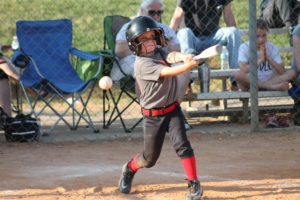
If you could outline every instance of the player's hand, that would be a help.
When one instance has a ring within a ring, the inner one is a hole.
[[[183,58],[184,64],[185,64],[191,67],[191,68],[197,66],[199,64],[199,60],[193,60],[193,57],[196,55],[192,54],[185,54],[184,60]]]

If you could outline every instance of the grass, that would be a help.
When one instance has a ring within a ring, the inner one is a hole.
[[[83,50],[94,50],[103,48],[103,20],[106,15],[117,14],[128,16],[136,15],[140,1],[130,0],[63,0],[65,1],[57,0],[2,0],[0,3],[0,17],[1,27],[0,32],[2,44],[10,44],[13,36],[16,30],[15,25],[16,21],[21,20],[42,20],[51,19],[68,18],[73,21],[74,38],[73,39],[75,46]],[[239,28],[243,29],[248,27],[248,1],[244,0],[234,0],[232,3],[232,9],[236,19]],[[162,22],[169,24],[171,18],[176,6],[177,0],[164,0],[165,7]],[[275,42],[281,41],[284,43],[288,41],[276,38],[274,40]],[[222,27],[225,22],[221,22]]]

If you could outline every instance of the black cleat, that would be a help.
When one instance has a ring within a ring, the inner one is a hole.
[[[186,195],[186,200],[198,200],[202,198],[203,191],[200,185],[200,183],[197,179],[193,179],[188,183],[189,191],[187,197]]]
[[[122,173],[121,177],[119,181],[119,189],[121,193],[129,194],[127,193],[129,193],[131,189],[132,183],[133,177],[134,179],[135,172],[128,167],[128,162],[123,166],[122,171]]]

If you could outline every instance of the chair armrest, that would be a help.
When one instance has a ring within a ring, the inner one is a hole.
[[[95,55],[79,50],[76,48],[72,48],[70,53],[79,57],[86,60],[96,60],[100,58],[102,56],[98,55]]]
[[[104,57],[114,58],[115,57],[114,52],[112,49],[105,49],[107,50],[102,50],[100,51],[100,55]]]
[[[80,77],[84,80],[91,80],[98,77],[102,69],[103,59],[103,58],[102,54],[98,53],[96,53],[96,55],[92,53],[79,50],[76,48],[72,48],[70,53],[73,55],[78,56],[76,57],[83,60],[90,61],[94,61],[99,60],[99,63],[96,69],[96,71],[93,75],[93,76],[86,79],[85,74],[87,72],[83,72],[91,70],[90,65],[87,69],[86,66],[84,70],[85,71],[78,72],[80,71],[77,71],[81,68],[79,64],[78,66],[78,62],[77,64],[78,59],[76,61],[74,67]],[[93,72],[93,69],[92,70]]]
[[[27,66],[29,63],[31,59],[30,56],[26,55],[22,52],[18,50],[15,50],[13,56],[11,60],[12,62],[16,67],[23,68],[27,67]]]

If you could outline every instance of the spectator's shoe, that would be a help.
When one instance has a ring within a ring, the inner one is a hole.
[[[119,181],[119,189],[121,193],[129,194],[128,193],[130,192],[133,178],[134,178],[135,172],[128,167],[128,163],[130,162],[128,162],[123,166],[122,170],[122,174],[121,177]]]
[[[190,180],[188,184],[189,190],[187,197],[186,195],[186,200],[198,200],[202,199],[203,191],[200,185],[200,183],[197,179],[193,179],[191,180]]]

